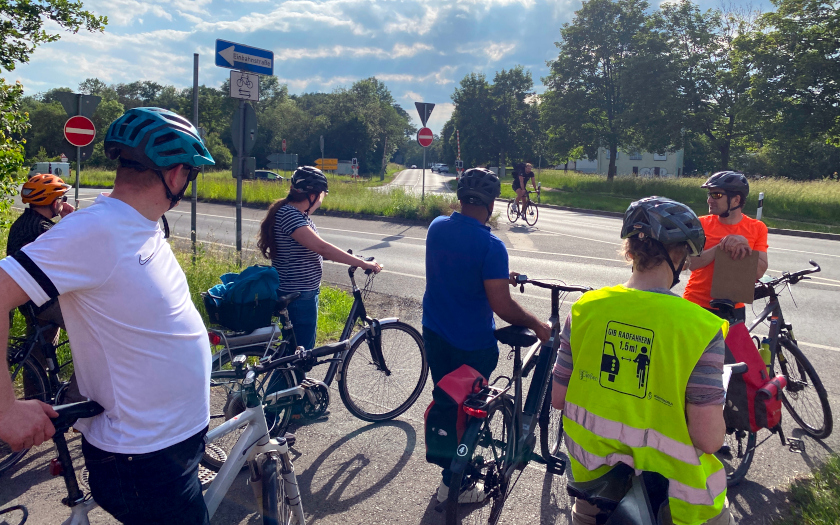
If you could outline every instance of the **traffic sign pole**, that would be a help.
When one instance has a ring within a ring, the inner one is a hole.
[[[236,185],[236,240],[237,262],[239,268],[243,267],[241,254],[242,244],[242,181],[242,177],[245,172],[245,135],[246,131],[245,120],[245,99],[240,99],[239,110],[239,124],[241,132],[238,138],[238,156],[237,161],[239,168]]]
[[[461,161],[460,139],[459,134],[459,130],[456,129],[456,136],[457,146],[458,156],[456,160]],[[457,174],[456,180],[459,180],[462,172],[462,170],[460,167],[456,167],[456,176]]]
[[[197,252],[197,179],[191,182],[191,238],[192,252],[193,250],[192,261],[195,265]],[[194,67],[193,90],[193,124],[197,129],[199,125],[198,118],[198,96],[199,86],[198,82],[199,66],[199,54],[194,52]]]

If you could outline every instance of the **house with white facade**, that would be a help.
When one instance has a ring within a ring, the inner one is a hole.
[[[681,177],[684,172],[684,150],[681,149],[673,152],[657,153],[632,151],[632,152],[618,151],[616,161],[616,175],[633,175],[647,177]],[[610,153],[608,149],[599,148],[597,159],[598,168],[597,173],[607,175],[610,161]]]

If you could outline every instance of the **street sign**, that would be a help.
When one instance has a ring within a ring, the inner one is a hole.
[[[330,159],[327,158],[323,159],[316,159],[315,163],[318,168],[325,171],[336,171],[338,168],[338,159],[336,158]]]
[[[416,107],[422,124],[425,127],[435,105],[436,104],[431,103],[415,102]]]
[[[90,118],[92,118],[96,108],[101,101],[101,97],[93,95],[85,95],[68,92],[54,92],[52,96],[61,103],[68,116],[81,115]]]
[[[230,76],[230,97],[239,99],[259,101],[259,77],[258,75],[241,71],[231,71]]]
[[[272,51],[265,50],[237,43],[216,39],[215,65],[221,67],[240,70],[269,76],[273,75],[274,55]]]
[[[297,169],[298,165],[298,154],[282,154],[276,153],[266,156],[269,162],[267,166],[270,169],[277,169],[287,171],[293,171]]]
[[[433,134],[431,130],[427,127],[423,127],[418,131],[417,138],[418,142],[421,146],[425,148],[431,145],[433,141]]]
[[[69,159],[68,158],[64,153],[62,153],[60,159],[62,163],[67,163]]]
[[[285,139],[282,139],[282,151],[285,153],[287,149],[287,144]]]
[[[463,169],[463,161],[461,160],[456,160],[456,169],[461,170]]]
[[[358,166],[358,159],[356,158],[352,158],[351,161],[351,165],[354,166]]]
[[[245,170],[242,175],[242,179],[251,179],[255,178],[256,161],[255,157],[245,157]],[[232,166],[232,175],[235,180],[238,176],[240,167],[240,162],[234,162]]]
[[[66,121],[64,128],[64,135],[67,141],[72,145],[78,147],[85,147],[92,143],[96,135],[96,130],[92,121],[88,118],[83,116],[78,115],[72,117]]]
[[[235,111],[232,122],[232,139],[234,146],[239,154],[244,156],[249,155],[253,148],[256,140],[257,124],[256,114],[252,106],[247,103],[240,103],[244,105],[245,124],[244,145],[244,151],[238,151],[239,138],[242,131],[240,127],[240,110],[239,106]]]

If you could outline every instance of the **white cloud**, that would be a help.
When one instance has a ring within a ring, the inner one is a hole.
[[[416,43],[410,46],[402,44],[395,44],[391,50],[372,47],[352,47],[341,45],[337,45],[330,47],[321,47],[314,49],[280,49],[275,51],[276,55],[284,60],[311,59],[335,57],[344,57],[355,58],[372,57],[382,59],[394,59],[411,57],[423,51],[433,50],[432,46],[420,43]]]
[[[423,17],[416,17],[399,13],[394,13],[390,16],[396,20],[385,25],[382,29],[387,33],[407,33],[421,35],[427,34],[433,27],[441,15],[441,8],[436,6],[424,5],[425,12]]]
[[[471,54],[480,57],[485,57],[491,62],[496,62],[501,60],[506,56],[514,51],[517,47],[517,42],[496,42],[489,41],[485,42],[475,42],[457,47],[456,51],[460,53]]]

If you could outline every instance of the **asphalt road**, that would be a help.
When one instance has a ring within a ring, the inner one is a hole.
[[[295,462],[310,523],[442,523],[442,516],[434,510],[433,496],[439,481],[438,469],[425,463],[422,415],[432,396],[428,385],[417,404],[398,420],[384,425],[369,425],[355,419],[345,410],[335,390],[329,417],[299,428]],[[555,278],[596,287],[624,282],[630,270],[618,254],[620,219],[542,208],[537,226],[511,225],[501,216],[494,231],[509,248],[511,269],[536,278]],[[835,414],[840,410],[840,394],[834,374],[840,372],[840,341],[834,327],[840,307],[840,244],[834,241],[770,235],[770,274],[807,267],[809,257],[820,263],[824,271],[792,288],[797,306],[789,295],[782,300],[786,316],[796,329],[802,347],[826,385]],[[419,329],[424,281],[424,249],[425,227],[392,221],[362,220],[318,214],[314,219],[323,238],[339,246],[376,257],[386,268],[377,278],[373,288],[382,294],[373,300],[377,316],[398,315]],[[840,432],[836,432],[823,443],[805,437],[805,453],[794,453],[781,446],[777,437],[764,430],[758,439],[770,438],[759,448],[746,480],[728,494],[739,523],[764,524],[782,513],[788,504],[786,486],[795,478],[806,474],[830,452],[840,448]],[[32,523],[59,523],[67,514],[58,504],[63,489],[58,479],[50,479],[45,469],[51,448],[44,446],[27,456],[15,472],[0,479],[0,508],[10,502],[23,502],[32,509]],[[565,478],[550,475],[533,462],[524,472],[500,520],[504,523],[569,523],[569,500],[563,489]],[[198,239],[230,249],[234,244],[234,209],[230,205],[198,204]],[[257,523],[251,492],[242,475],[212,523]],[[534,288],[514,295],[522,304],[544,318],[548,315],[548,295]],[[244,208],[243,213],[243,246],[253,249],[256,232],[265,210]],[[189,238],[189,207],[187,202],[167,214],[175,239]],[[327,262],[324,281],[347,286],[348,282],[345,267]],[[783,422],[787,436],[800,436],[789,416]],[[91,515],[93,524],[113,522],[100,511]],[[83,190],[83,207],[99,191]],[[511,363],[502,358],[497,373],[509,371]]]
[[[409,192],[420,194],[425,190],[425,193],[436,193],[443,194],[452,192],[446,183],[454,179],[456,175],[433,172],[429,169],[424,170],[420,169],[407,169],[399,173],[395,178],[388,186],[397,187],[401,187]]]

